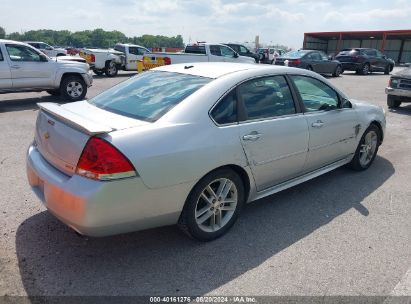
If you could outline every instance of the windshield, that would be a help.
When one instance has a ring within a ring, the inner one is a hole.
[[[213,79],[202,77],[176,73],[157,71],[147,71],[120,84],[89,100],[89,103],[105,110],[136,119],[154,122],[187,97],[212,80]]]
[[[282,57],[291,58],[300,58],[304,56],[307,52],[308,51],[303,51],[299,50],[301,51],[291,51],[283,55]]]

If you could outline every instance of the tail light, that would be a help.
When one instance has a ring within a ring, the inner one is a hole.
[[[94,54],[90,54],[88,55],[89,59],[89,62],[95,62],[95,55]]]
[[[289,62],[289,66],[290,64],[293,65],[297,65],[301,64],[301,60],[299,59],[293,59],[295,60],[290,60]]]
[[[166,65],[170,65],[171,63],[171,59],[168,57],[164,57],[164,64]]]
[[[91,137],[87,143],[81,155],[77,165],[76,172],[78,175],[97,180],[112,180],[117,179],[137,176],[135,168],[125,156],[121,152],[108,142],[98,137]]]

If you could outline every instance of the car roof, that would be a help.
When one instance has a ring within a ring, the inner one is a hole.
[[[284,73],[288,71],[293,68],[281,66],[271,66],[255,64],[241,63],[219,62],[198,62],[194,63],[175,64],[163,66],[154,69],[152,70],[162,71],[173,72],[197,76],[211,78],[216,79],[228,74],[234,73],[242,71],[246,71],[262,69],[267,70],[273,71],[274,70],[279,73]]]

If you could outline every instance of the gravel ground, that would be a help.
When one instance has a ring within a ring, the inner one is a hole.
[[[56,100],[45,93],[0,94],[0,295],[28,295],[32,296],[55,295],[187,295],[294,295],[317,296],[340,295],[368,296],[411,295],[411,163],[409,155],[411,150],[411,104],[387,113],[387,134],[378,156],[370,169],[360,173],[341,168],[295,187],[248,205],[237,223],[227,235],[213,242],[204,244],[188,239],[174,226],[104,238],[83,238],[78,236],[48,213],[28,186],[25,174],[25,151],[33,137],[37,102]],[[384,90],[390,76],[378,74],[360,76],[348,72],[338,78],[330,78],[331,82],[353,97],[386,107]],[[94,86],[88,91],[89,98],[134,74],[122,73],[116,78],[95,77]]]

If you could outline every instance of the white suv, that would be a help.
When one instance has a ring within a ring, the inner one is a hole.
[[[67,51],[65,49],[61,48],[55,48],[43,42],[35,42],[27,41],[29,42],[24,42],[26,43],[41,51],[49,57],[65,56],[67,55]]]

